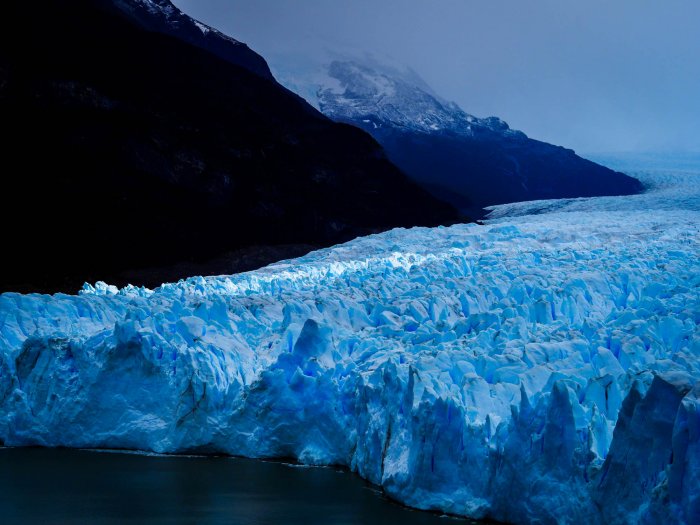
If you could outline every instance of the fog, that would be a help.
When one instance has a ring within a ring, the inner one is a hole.
[[[443,97],[456,102],[468,112],[481,117],[495,115],[533,137],[587,152],[637,151],[700,151],[700,3],[696,0],[576,0],[432,0],[174,0],[187,13],[243,41],[267,58],[273,70],[325,59],[328,51],[369,52],[412,67]]]

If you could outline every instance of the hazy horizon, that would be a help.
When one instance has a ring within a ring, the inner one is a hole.
[[[700,39],[697,35],[700,3],[689,0],[655,1],[624,0],[613,3],[594,0],[585,4],[571,1],[545,0],[534,3],[500,0],[488,2],[456,0],[429,3],[416,0],[356,1],[351,3],[329,0],[175,0],[176,5],[192,16],[244,42],[267,59],[274,72],[293,61],[306,64],[322,60],[329,49],[386,56],[415,70],[442,97],[456,102],[466,111],[480,117],[495,115],[534,138],[566,146],[585,153],[651,151],[700,152]]]

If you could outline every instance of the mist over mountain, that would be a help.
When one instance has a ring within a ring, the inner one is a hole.
[[[411,69],[394,65],[385,65],[370,57],[355,59],[337,59],[317,68],[294,72],[293,68],[282,69],[281,80],[334,120],[354,124],[371,134],[386,150],[391,160],[412,178],[439,198],[446,200],[472,217],[481,217],[485,206],[527,200],[633,194],[643,188],[637,180],[579,157],[571,150],[528,138],[523,132],[511,129],[506,122],[497,117],[479,118],[467,113],[456,104],[442,99]]]

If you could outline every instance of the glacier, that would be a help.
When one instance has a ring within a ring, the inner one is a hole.
[[[515,523],[700,523],[700,171],[648,170],[637,173],[649,189],[644,195],[523,203],[493,207],[487,223],[437,228],[395,229],[240,275],[192,278],[153,289],[87,284],[79,295],[0,295],[0,440],[3,445],[129,449],[165,453],[221,453],[259,458],[292,458],[307,465],[343,465],[382,488],[388,496],[414,507]]]

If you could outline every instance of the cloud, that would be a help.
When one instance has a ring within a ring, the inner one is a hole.
[[[442,97],[458,102],[466,111],[480,116],[497,115],[533,137],[585,151],[656,150],[700,150],[700,39],[697,35],[700,5],[696,0],[589,0],[585,2],[570,0],[435,0],[174,0],[184,11],[242,40],[268,58],[273,68],[311,67],[333,53],[361,53],[367,51],[379,56],[388,56],[415,69]]]

